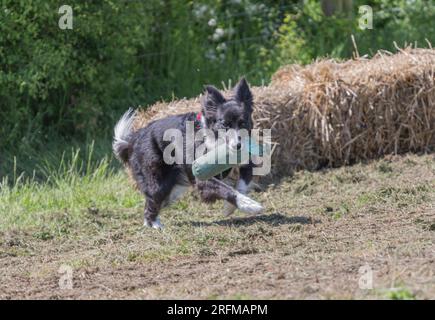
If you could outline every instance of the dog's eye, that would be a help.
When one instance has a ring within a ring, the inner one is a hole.
[[[223,127],[228,128],[232,125],[228,122],[222,119],[221,121],[220,119],[220,123]]]

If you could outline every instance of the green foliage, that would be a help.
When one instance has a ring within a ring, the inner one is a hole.
[[[142,20],[141,9],[145,10],[145,5],[138,2],[99,0],[101,1],[77,1],[73,6],[74,19],[73,30],[60,30],[58,24],[60,3],[55,1],[49,2],[40,0],[31,2],[6,0],[2,2],[0,32],[0,97],[2,125],[0,127],[3,145],[25,139],[21,143],[33,143],[35,139],[41,139],[41,135],[55,132],[67,136],[81,135],[91,128],[97,128],[107,120],[107,109],[116,108],[118,103],[138,103],[142,86],[134,81],[139,71],[136,56],[138,51],[146,47],[149,39],[149,20]],[[118,105],[118,110],[126,107]]]
[[[154,36],[153,45],[149,48],[152,52],[144,61],[146,70],[150,70],[149,78],[152,89],[149,94],[153,95],[152,100],[174,96],[179,97],[196,95],[202,90],[204,83],[213,83],[218,85],[231,79],[233,84],[242,75],[248,76],[251,83],[260,84],[262,80],[267,80],[276,68],[276,62],[268,53],[274,48],[273,35],[281,20],[278,1],[269,1],[270,5],[248,0],[232,1],[197,1],[184,4],[177,1],[168,1],[168,6],[154,8],[156,15],[162,17],[161,26]]]
[[[67,233],[72,226],[82,226],[94,221],[100,210],[104,210],[109,207],[126,208],[137,208],[142,207],[143,197],[129,186],[125,175],[110,168],[107,158],[97,160],[93,155],[95,146],[91,145],[85,150],[72,149],[68,154],[62,154],[60,165],[55,166],[48,161],[40,163],[40,171],[45,174],[45,181],[41,182],[33,178],[27,178],[22,175],[14,174],[14,181],[9,181],[5,176],[0,183],[0,232],[6,229],[18,230],[23,227],[30,230],[37,230],[34,236],[39,239],[46,240]]]
[[[396,44],[401,47],[411,45],[423,47],[435,42],[435,30],[432,26],[435,16],[435,5],[432,1],[418,0],[413,1],[399,0],[388,1],[384,0],[377,0],[369,1],[363,0],[353,1],[353,6],[351,12],[338,12],[330,17],[323,14],[320,1],[308,0],[302,3],[299,8],[292,13],[288,13],[279,29],[278,56],[281,64],[297,62],[302,63],[308,63],[317,58],[326,56],[338,58],[351,58],[355,48],[351,40],[351,35],[354,36],[358,51],[361,56],[366,54],[373,55],[377,50],[382,49],[396,52]],[[370,5],[373,10],[373,29],[361,29],[358,22],[361,17],[358,8],[363,5]]]
[[[416,299],[415,294],[414,294],[406,288],[396,288],[389,291],[388,291],[386,295],[387,297],[388,298],[392,300],[414,300]]]

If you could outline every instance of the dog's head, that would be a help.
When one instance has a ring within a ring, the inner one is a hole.
[[[206,92],[202,101],[202,112],[204,119],[203,123],[207,129],[213,130],[216,139],[220,130],[224,130],[228,132],[227,141],[232,148],[241,149],[241,133],[244,131],[249,133],[253,126],[252,118],[253,106],[253,97],[248,84],[243,77],[235,87],[231,98],[225,99],[219,90],[213,86],[209,85],[205,87]]]

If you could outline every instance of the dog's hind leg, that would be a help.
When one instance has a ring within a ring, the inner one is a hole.
[[[133,174],[139,188],[145,196],[146,200],[144,215],[144,225],[158,229],[163,228],[158,217],[160,210],[168,204],[170,200],[174,200],[171,197],[172,192],[177,184],[177,174],[172,170],[167,167],[163,166],[159,163],[148,163],[148,166],[139,166],[133,167]]]
[[[176,181],[169,193],[166,197],[162,205],[162,207],[164,207],[168,206],[173,203],[177,200],[188,190],[191,185],[185,173],[180,170],[173,170],[173,174],[177,176]]]
[[[225,200],[236,207],[243,212],[251,214],[258,214],[263,211],[263,207],[257,202],[244,195],[216,178],[212,178],[205,181],[197,181],[196,184],[202,198],[206,202],[213,202],[217,200]]]
[[[174,168],[172,168],[166,172],[152,183],[148,182],[148,187],[145,192],[146,196],[146,204],[144,216],[144,225],[159,229],[163,228],[158,217],[160,210],[176,201],[178,199],[187,191],[190,185],[183,172]],[[150,179],[157,178],[154,174]]]

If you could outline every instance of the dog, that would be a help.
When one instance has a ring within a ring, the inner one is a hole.
[[[226,99],[218,89],[210,85],[205,86],[205,91],[201,104],[201,114],[192,112],[178,115],[170,116],[151,122],[147,126],[136,131],[132,129],[136,113],[131,109],[124,114],[114,128],[113,153],[123,164],[131,169],[132,176],[140,191],[144,194],[146,201],[144,212],[144,226],[160,229],[163,227],[158,216],[161,210],[179,198],[191,185],[198,190],[202,201],[209,203],[220,199],[225,201],[225,215],[231,215],[237,207],[242,212],[250,214],[260,214],[263,210],[262,205],[246,196],[250,188],[253,177],[253,164],[251,160],[247,163],[238,167],[239,177],[235,189],[224,182],[231,169],[205,181],[200,181],[193,176],[191,164],[167,164],[164,160],[164,151],[170,142],[163,139],[165,131],[171,129],[178,129],[186,136],[186,122],[191,121],[195,124],[194,128],[195,132],[202,129],[207,129],[217,137],[219,130],[230,130],[236,133],[231,136],[227,142],[232,147],[240,149],[242,142],[240,134],[241,129],[247,130],[249,134],[253,127],[252,115],[253,109],[253,97],[247,81],[243,77],[234,88],[232,96]],[[206,139],[206,143],[210,148],[210,141]]]

